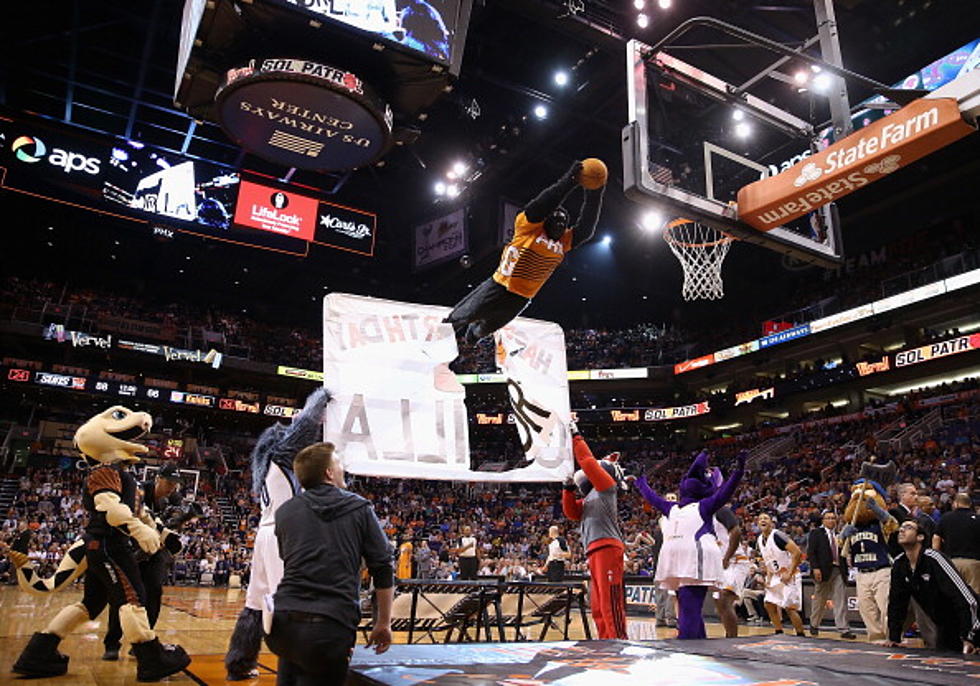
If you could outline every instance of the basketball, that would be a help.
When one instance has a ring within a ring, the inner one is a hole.
[[[579,177],[580,186],[588,190],[595,190],[605,185],[608,175],[608,171],[604,162],[597,158],[588,158],[583,161],[583,167]]]

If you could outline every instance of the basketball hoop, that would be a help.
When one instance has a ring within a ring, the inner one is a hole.
[[[671,221],[664,227],[663,236],[682,266],[684,277],[682,293],[685,300],[707,299],[714,300],[721,299],[724,295],[721,268],[731,244],[736,239],[723,232],[690,219],[678,218]]]

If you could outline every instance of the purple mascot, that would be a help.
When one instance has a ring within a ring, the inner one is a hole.
[[[663,589],[676,591],[678,598],[678,639],[702,639],[707,637],[702,616],[702,607],[709,588],[719,585],[722,578],[722,552],[715,537],[714,515],[732,496],[743,475],[747,454],[743,451],[737,456],[737,467],[723,483],[718,468],[708,468],[708,453],[703,451],[697,456],[680,485],[678,502],[668,501],[653,491],[643,476],[635,484],[643,498],[666,517],[662,525],[664,541],[659,557],[655,579]]]

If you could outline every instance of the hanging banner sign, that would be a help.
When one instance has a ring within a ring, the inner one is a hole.
[[[356,474],[393,477],[478,480],[470,470],[468,426],[465,404],[465,391],[447,366],[458,354],[452,327],[441,323],[450,308],[413,304],[332,292],[324,298],[324,374],[335,399],[327,406],[325,436],[344,458],[345,469]]]
[[[515,471],[536,475],[533,480],[560,481],[573,474],[570,434],[567,427],[571,417],[564,332],[558,324],[522,318],[518,318],[494,334],[497,368],[507,376],[508,394],[516,420],[521,443],[529,464]]]
[[[527,467],[501,472],[479,472],[471,469],[465,391],[447,365],[459,355],[452,326],[442,323],[450,308],[393,301],[333,292],[324,298],[324,373],[335,399],[328,405],[325,422],[325,436],[344,458],[344,468],[353,473],[375,476],[473,481],[541,481],[562,480],[535,462]],[[544,355],[553,353],[549,343],[534,361],[540,370],[547,366]],[[537,390],[538,380],[519,377],[517,381],[528,386],[528,397]],[[565,373],[563,339],[560,358],[553,361]],[[517,351],[522,364],[530,364],[526,356],[533,351]],[[544,460],[550,459],[549,451],[539,448]],[[522,340],[526,333],[518,330]]]

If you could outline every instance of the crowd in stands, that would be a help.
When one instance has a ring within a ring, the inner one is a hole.
[[[739,488],[732,504],[753,542],[756,533],[755,516],[764,511],[774,515],[780,528],[805,549],[805,537],[825,509],[842,511],[861,461],[873,454],[894,459],[900,468],[900,481],[913,483],[918,488],[921,511],[934,519],[950,508],[953,495],[962,490],[977,495],[980,446],[980,396],[975,379],[915,393],[885,408],[824,420],[817,419],[788,428],[792,444],[750,466],[750,475]],[[417,573],[432,578],[451,578],[458,572],[453,551],[466,524],[472,526],[480,546],[481,572],[520,580],[542,572],[549,525],[560,524],[573,552],[569,573],[583,572],[585,563],[575,526],[561,515],[559,486],[530,484],[493,485],[351,477],[350,489],[371,499],[394,548],[406,541],[413,543]],[[250,549],[258,514],[247,465],[245,444],[225,452],[229,470],[220,475],[203,469],[196,496],[206,515],[187,525],[181,535],[186,545],[174,564],[174,583],[227,583],[233,574],[247,584]],[[3,514],[0,539],[7,543],[25,527],[34,531],[31,556],[50,574],[85,522],[79,494],[83,475],[72,462],[61,469],[35,468],[19,476],[15,498]],[[674,490],[689,463],[691,452],[648,440],[625,440],[588,436],[596,456],[620,449],[627,473],[646,475],[655,489],[665,494]],[[623,533],[629,543],[627,569],[635,574],[652,575],[657,553],[645,535],[655,528],[658,516],[632,491],[620,498]],[[875,435],[890,427],[909,425],[938,406],[944,420],[940,429],[900,448],[877,445]],[[715,463],[727,470],[736,451],[759,444],[774,435],[770,429],[709,444]],[[11,582],[9,563],[0,564],[0,578]]]
[[[774,320],[797,324],[839,312],[930,281],[980,267],[980,255],[974,235],[955,222],[944,231],[929,229],[885,247],[888,258],[851,271],[829,272],[821,279],[815,271],[804,287],[779,289],[778,307],[762,301],[753,309],[753,298],[739,302],[739,315],[720,319],[715,311],[707,321],[697,323],[688,318],[685,330],[669,324],[645,323],[619,329],[570,329],[566,331],[569,369],[616,368],[672,364],[728,346],[759,338],[761,321]],[[147,293],[136,298],[82,286],[35,279],[9,277],[0,283],[0,317],[36,321],[91,327],[85,333],[96,333],[111,318],[125,318],[157,325],[156,335],[170,338],[169,343],[184,347],[213,346],[229,355],[265,362],[314,369],[322,369],[321,334],[312,327],[270,324],[231,310],[220,310],[189,302],[177,304]],[[457,373],[486,373],[495,371],[491,343],[485,340],[476,346],[463,345],[453,368]],[[788,306],[798,309],[778,312],[772,308]]]

